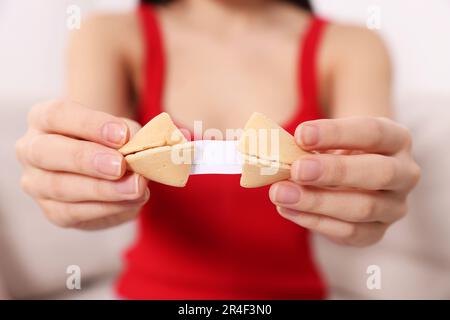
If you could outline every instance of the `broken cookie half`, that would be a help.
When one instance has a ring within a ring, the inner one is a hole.
[[[293,162],[301,156],[307,153],[296,144],[294,137],[277,124],[260,113],[254,113],[247,123],[239,141],[229,141],[201,140],[188,142],[167,113],[161,113],[140,129],[132,139],[119,150],[125,157],[128,169],[141,175],[153,181],[172,186],[181,187],[185,186],[190,174],[241,174],[240,185],[246,188],[253,188],[267,185],[290,178],[290,168]]]
[[[301,156],[308,153],[303,150],[297,145],[293,136],[273,121],[260,113],[253,113],[251,117],[245,125],[244,131],[238,144],[238,150],[243,156],[243,160],[242,173],[240,181],[241,186],[247,188],[252,188],[264,186],[278,181],[285,180],[290,178],[290,168],[293,162]]]
[[[187,141],[181,132],[175,125],[170,117],[167,113],[161,113],[150,121],[135,134],[130,141],[118,150],[124,155],[129,170],[139,174],[150,180],[171,186],[182,187],[186,185],[191,169],[194,148],[192,143]]]

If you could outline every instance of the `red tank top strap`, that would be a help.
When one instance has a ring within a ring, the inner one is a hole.
[[[162,111],[162,97],[165,74],[165,61],[162,34],[160,29],[157,15],[154,8],[150,5],[141,5],[138,9],[139,16],[141,25],[142,35],[144,42],[144,60],[143,85],[140,97],[139,119],[143,123],[147,122]]]
[[[149,5],[141,5],[138,10],[142,28],[143,37],[145,41],[144,66],[144,75],[139,112],[141,122],[145,123],[158,114],[163,111],[162,104],[162,98],[165,74],[165,55],[162,34],[159,24],[158,17],[153,6]],[[298,125],[302,121],[319,118],[322,117],[320,105],[318,97],[317,58],[323,30],[327,23],[324,19],[313,16],[309,26],[301,40],[300,57],[298,75],[298,89],[301,94],[299,98],[299,111],[295,117],[290,123]]]
[[[298,74],[299,80],[299,90],[301,93],[301,101],[300,108],[302,108],[301,117],[303,121],[322,117],[319,98],[318,83],[318,65],[317,61],[323,30],[327,23],[324,19],[317,17],[313,17],[306,32],[302,38],[302,46],[299,67],[300,69]]]

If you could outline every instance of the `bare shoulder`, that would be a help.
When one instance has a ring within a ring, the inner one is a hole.
[[[360,114],[367,115],[386,116],[390,115],[390,103],[392,76],[390,59],[388,51],[381,37],[374,32],[362,27],[330,23],[324,34],[321,53],[321,64],[325,74],[326,84],[324,92],[327,105],[325,112],[332,117],[353,115]]]
[[[139,24],[136,14],[112,14],[92,16],[81,22],[81,29],[71,32],[66,59],[66,79],[67,95],[72,99],[82,104],[110,113],[123,116],[131,117],[130,92],[130,87],[137,90],[140,83],[139,73],[142,53],[142,43],[139,33]]]
[[[141,49],[141,38],[138,18],[135,12],[112,14],[103,14],[91,16],[82,21],[80,29],[71,32],[69,44],[69,52],[88,54],[109,55],[113,57],[118,57],[131,59],[137,55]]]
[[[326,47],[325,51],[328,56],[330,61],[335,67],[356,65],[359,67],[365,66],[369,68],[377,69],[381,72],[390,72],[390,59],[388,51],[382,38],[376,33],[366,28],[358,26],[347,25],[330,23],[325,34],[324,46]]]

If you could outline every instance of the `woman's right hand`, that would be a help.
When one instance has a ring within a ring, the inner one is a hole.
[[[16,144],[17,157],[23,166],[22,188],[36,200],[49,220],[60,226],[84,229],[99,229],[119,224],[134,218],[138,213],[141,206],[147,202],[150,194],[146,180],[139,175],[127,173],[124,158],[118,151],[140,127],[135,121],[118,117],[86,108],[71,102],[63,101],[55,101],[36,105],[31,109],[28,119],[28,131]]]

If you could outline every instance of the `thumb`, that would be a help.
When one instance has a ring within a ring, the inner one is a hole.
[[[129,129],[130,134],[129,139],[130,140],[136,133],[136,132],[140,130],[142,126],[137,122],[131,119],[127,118],[122,118],[125,122],[127,125]]]

